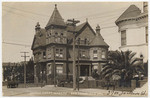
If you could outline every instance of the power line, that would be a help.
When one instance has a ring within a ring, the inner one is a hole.
[[[4,9],[3,8],[4,11],[17,15],[22,16],[29,19],[33,21],[35,20],[36,21],[35,19],[27,17],[27,16],[21,14],[15,13],[11,11]]]
[[[108,14],[113,12],[117,12],[115,11],[118,10],[123,11],[120,9],[125,9],[127,7],[122,7],[124,8],[121,8],[109,11],[100,13],[98,13],[90,15],[79,17],[74,18],[77,19],[81,19],[87,17],[89,17],[101,14],[104,15],[108,13]]]
[[[48,17],[50,16],[42,14],[41,14],[33,12],[20,9],[14,8],[15,7],[11,7],[4,5],[2,5],[8,8],[13,9],[24,12],[36,15],[42,16],[46,17],[44,16]]]
[[[15,43],[5,42],[1,42],[5,44],[15,45],[28,47],[31,47],[31,45],[21,44]]]
[[[25,61],[24,68],[24,86],[26,89],[26,58],[30,56],[25,55],[28,53],[30,52],[19,52],[24,54],[24,56],[20,56],[23,57],[24,57],[24,63]]]
[[[111,28],[118,27],[116,26],[110,26],[106,27],[102,27],[101,29]]]

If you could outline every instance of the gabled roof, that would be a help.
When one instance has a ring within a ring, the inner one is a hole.
[[[85,22],[81,24],[77,26],[76,25],[75,32],[77,32],[75,36],[77,37],[80,33],[81,34],[84,29],[88,26],[94,35],[95,35],[95,33],[91,26],[90,26],[88,22]],[[67,26],[67,31],[73,31],[74,31],[72,26]],[[67,35],[69,35],[69,38],[73,38],[73,34],[72,33]],[[72,41],[71,39],[69,43],[72,43]],[[71,32],[67,32],[69,33]]]
[[[41,46],[45,46],[46,44],[46,30],[44,29],[40,29],[40,32],[35,34],[34,38],[31,49],[33,50],[33,49]]]
[[[78,32],[88,23],[86,22],[83,23],[75,27],[75,31],[73,27],[74,26],[67,26],[67,31],[73,31]]]
[[[50,27],[48,26],[52,25],[65,26],[66,26],[66,25],[58,10],[57,7],[57,5],[55,5],[55,8],[46,26],[46,27]]]
[[[107,43],[106,44],[102,36],[100,35],[102,34],[96,34],[96,35],[92,41],[90,42],[90,46],[102,46],[109,47]]]
[[[127,10],[125,10],[123,14],[116,20],[116,23],[119,21],[126,19],[133,18],[139,15],[140,15],[141,11],[138,7],[134,5],[130,5]]]

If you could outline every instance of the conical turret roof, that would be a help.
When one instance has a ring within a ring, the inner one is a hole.
[[[141,11],[138,7],[134,5],[130,5],[128,9],[116,20],[116,23],[119,21],[126,19],[132,18],[137,16],[140,15]]]
[[[57,8],[57,5],[55,3],[55,8],[46,26],[47,27],[51,26],[52,25],[62,26],[66,26],[65,22],[64,21]]]

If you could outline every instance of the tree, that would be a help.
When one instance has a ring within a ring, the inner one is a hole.
[[[102,78],[109,82],[111,81],[115,81],[120,80],[120,86],[131,86],[131,80],[134,74],[138,74],[140,72],[138,71],[143,71],[143,68],[142,63],[144,63],[140,61],[139,58],[135,58],[136,53],[135,53],[131,51],[127,50],[128,51],[113,51],[109,52],[108,57],[108,62],[107,64],[103,66],[103,69],[101,73]]]
[[[32,58],[28,61],[26,68],[27,73],[27,77],[25,78],[27,78],[27,82],[34,82],[34,62]]]

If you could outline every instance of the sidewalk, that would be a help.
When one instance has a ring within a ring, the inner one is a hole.
[[[5,87],[3,87],[3,90],[4,96],[133,96],[131,97],[136,96],[146,96],[147,93],[146,93],[148,90],[142,95],[141,94],[142,90],[146,90],[145,89],[148,85],[148,83],[146,83],[142,88],[138,88],[133,91],[134,92],[121,91],[117,91],[101,89],[87,88],[83,88],[81,89],[80,87],[79,91],[73,91],[73,88],[59,87],[54,87],[54,85],[47,85],[41,88],[42,87],[38,87],[22,88],[9,88],[9,89]]]

